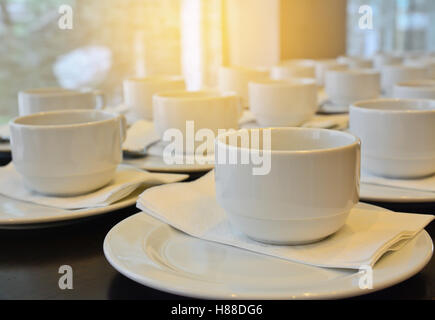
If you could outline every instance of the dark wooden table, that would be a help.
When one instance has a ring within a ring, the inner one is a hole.
[[[21,231],[0,231],[0,299],[145,299],[149,300],[162,299],[183,299],[183,298],[155,290],[138,284],[121,275],[109,265],[104,256],[102,248],[104,238],[109,230],[115,225],[127,217],[138,212],[134,206],[122,210],[91,219],[82,221],[69,225],[48,229]],[[430,262],[420,273],[408,280],[393,287],[368,295],[356,298],[357,299],[435,299],[435,261],[433,257]],[[393,210],[405,212],[428,213],[435,214],[435,203],[415,205],[384,204],[373,203]],[[60,290],[58,286],[59,275],[58,270],[61,265],[71,265],[74,272],[74,290]],[[433,239],[435,236],[435,224],[433,223],[426,229]],[[2,154],[0,158],[0,164],[5,164],[10,160],[7,155]],[[194,175],[190,178],[195,179],[199,175]]]

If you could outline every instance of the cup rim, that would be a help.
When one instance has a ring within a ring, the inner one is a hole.
[[[89,95],[93,94],[93,92],[89,90],[90,91],[84,90],[77,90],[59,87],[48,87],[46,88],[35,88],[23,90],[19,91],[19,95],[22,96],[24,95],[28,97],[50,97],[57,96],[61,97],[68,96],[78,96]]]
[[[162,91],[154,94],[153,98],[156,99],[170,101],[200,101],[221,100],[225,100],[231,98],[236,98],[240,95],[233,91],[206,90],[191,91],[187,90],[170,90],[168,91]],[[212,96],[194,96],[199,93],[210,94]]]
[[[267,87],[300,87],[304,86],[313,85],[317,86],[317,82],[315,78],[289,78],[287,79],[271,79],[257,80],[249,81],[249,85],[253,85]]]
[[[98,124],[102,124],[110,122],[120,117],[120,116],[110,112],[100,110],[80,109],[76,109],[72,110],[62,110],[45,112],[41,112],[23,116],[19,116],[14,118],[9,121],[9,125],[12,127],[21,128],[35,129],[44,130],[56,129],[85,127],[91,125]],[[88,113],[86,114],[95,113],[104,114],[110,116],[110,118],[98,120],[72,124],[62,124],[44,125],[28,124],[18,123],[19,120],[33,118],[42,117],[46,115],[69,114],[77,114],[80,113]]]
[[[151,76],[141,77],[131,77],[124,79],[124,82],[129,83],[147,83],[168,82],[185,82],[185,80],[183,76],[179,75],[149,75]]]
[[[242,131],[246,131],[261,130],[270,129],[274,131],[297,131],[326,132],[340,136],[349,137],[355,140],[351,143],[341,146],[327,148],[307,150],[260,150],[260,152],[264,152],[269,153],[273,155],[304,155],[335,152],[354,148],[361,145],[361,141],[358,137],[351,133],[336,130],[332,130],[317,128],[310,128],[288,127],[275,127],[273,128],[249,129],[241,129],[234,131],[229,132],[219,135],[216,139],[216,144],[230,150],[241,151],[252,153],[253,149],[248,148],[244,147],[239,147],[227,144],[222,141],[225,137],[230,137],[228,136],[234,135]],[[255,149],[256,153],[259,150]]]
[[[390,98],[382,98],[380,99],[371,99],[358,101],[350,105],[350,110],[354,109],[359,111],[368,113],[387,114],[435,114],[435,100],[427,99],[412,99]],[[417,109],[397,110],[393,110],[365,107],[375,103],[379,103],[381,102],[390,103],[394,104],[395,103],[403,102],[408,103],[413,103],[429,107],[433,107],[433,109]]]
[[[428,91],[434,91],[435,89],[435,80],[429,79],[417,79],[419,80],[415,80],[402,82],[395,84],[395,87],[400,88],[405,88],[417,90]]]
[[[374,76],[379,75],[380,77],[380,71],[373,68],[358,68],[338,69],[334,69],[334,68],[326,71],[326,73],[336,74],[345,75],[353,75],[358,76],[371,75],[369,76],[376,75]]]

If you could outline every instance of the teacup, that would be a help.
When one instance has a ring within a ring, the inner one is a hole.
[[[317,83],[318,85],[323,87],[325,84],[326,72],[330,70],[345,70],[349,67],[345,64],[341,63],[334,59],[330,59],[328,60],[317,60],[315,63],[315,71]]]
[[[226,212],[232,224],[243,233],[257,241],[276,244],[302,244],[320,240],[338,231],[345,223],[350,211],[359,200],[360,144],[359,139],[350,134],[338,131],[319,129],[291,128],[245,130],[221,135],[216,139],[215,169],[216,191],[217,201]],[[254,161],[239,161],[245,157],[252,159],[260,152],[270,158],[270,172],[260,175],[255,175],[253,169],[259,164]],[[263,137],[254,149],[249,146],[255,136]],[[234,159],[239,159],[238,163],[223,160],[228,155]],[[268,130],[270,137],[270,145],[265,137]]]
[[[243,109],[240,96],[230,92],[223,93],[211,90],[204,90],[202,91],[168,91],[155,94],[153,99],[154,117],[154,124],[157,132],[163,140],[172,134],[175,129],[186,141],[186,145],[177,146],[177,153],[185,153],[190,154],[195,153],[196,147],[204,142],[200,139],[194,139],[200,130],[207,129],[216,137],[218,134],[219,129],[238,129],[238,120],[241,115]],[[207,152],[213,152],[213,139],[211,139],[211,145],[207,147]],[[190,121],[194,127],[193,132],[189,132],[187,126]]]
[[[281,62],[280,64],[271,68],[271,78],[281,80],[281,79],[304,78],[316,78],[316,64],[314,60],[302,59],[295,59],[293,60],[289,60]]]
[[[21,175],[26,186],[39,193],[58,196],[69,196],[88,193],[106,185],[112,180],[118,165],[122,160],[122,146],[125,136],[125,122],[124,117],[97,110],[71,110],[67,111],[57,111],[35,114],[16,118],[10,122],[12,158],[15,168]]]
[[[391,65],[398,65],[402,63],[404,59],[402,57],[391,54],[385,53],[379,53],[375,55],[374,54],[373,60],[374,68],[378,70],[381,70],[384,66]]]
[[[435,99],[435,80],[413,80],[415,81],[403,82],[399,83],[394,86],[393,93],[393,98],[414,99]]]
[[[263,126],[298,126],[312,118],[317,110],[317,85],[315,79],[295,79],[291,80],[270,80],[251,82],[249,84],[249,95],[251,103],[250,108],[258,123]]]
[[[330,70],[326,72],[325,89],[329,99],[334,105],[347,106],[356,101],[366,99],[370,99],[379,97],[381,93],[380,82],[380,74],[378,71],[370,69],[350,69],[346,70]]]
[[[406,59],[405,61],[405,65],[413,66],[422,67],[426,69],[426,74],[427,78],[435,80],[435,57],[427,56],[418,58],[410,59]]]
[[[382,99],[361,101],[352,105],[350,109],[350,131],[362,140],[362,165],[363,169],[375,175],[393,178],[418,178],[430,175],[435,173],[435,100]]]
[[[231,91],[236,93],[242,97],[242,102],[244,107],[246,108],[249,106],[249,102],[248,83],[252,81],[268,79],[269,77],[269,70],[261,68],[250,68],[238,67],[235,66],[231,67],[221,67],[219,70],[219,75],[218,84],[219,90],[223,92],[227,92]]]
[[[104,108],[104,97],[102,93],[98,91],[83,91],[60,88],[41,88],[37,89],[33,89],[21,91],[18,95],[19,109],[19,115],[22,116],[43,112],[78,109],[100,109]]]
[[[124,101],[127,107],[131,108],[132,112],[138,117],[143,119],[152,120],[153,116],[153,103],[152,96],[158,92],[163,91],[184,90],[186,86],[183,78],[178,76],[151,76],[144,78],[134,78],[126,79],[123,84],[124,92]]]
[[[367,58],[354,56],[341,56],[336,59],[339,63],[347,65],[349,68],[354,69],[368,69],[373,68],[374,65],[372,60]]]
[[[424,67],[420,66],[398,65],[391,65],[387,66],[384,66],[381,71],[381,84],[382,90],[387,97],[392,97],[394,85],[400,82],[412,81],[413,80],[427,79],[427,71]]]

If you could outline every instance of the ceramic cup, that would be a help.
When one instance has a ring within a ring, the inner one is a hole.
[[[127,107],[129,107],[136,116],[143,119],[152,120],[153,118],[153,102],[152,98],[155,93],[162,91],[185,90],[185,82],[182,77],[174,76],[150,76],[152,77],[140,78],[134,78],[126,79],[123,84],[124,92],[124,101]]]
[[[289,60],[281,62],[280,64],[271,68],[271,75],[270,73],[272,79],[281,79],[304,78],[316,78],[316,64],[314,60],[302,59],[295,59],[293,60]]]
[[[189,133],[186,127],[188,121],[193,121],[194,127],[193,135],[196,135],[199,130],[204,129],[210,129],[216,137],[219,129],[238,129],[238,120],[242,112],[242,105],[240,96],[230,92],[224,93],[211,90],[205,90],[203,91],[171,91],[158,93],[153,97],[154,113],[154,124],[157,132],[164,139],[166,134],[175,129],[182,134],[184,140],[189,139],[193,140],[193,136],[189,138]],[[194,153],[195,150],[189,149],[189,146],[196,148],[202,141],[188,141],[185,146],[181,146],[182,150],[177,148],[177,153]],[[209,152],[214,150],[213,142],[207,150]]]
[[[220,67],[219,72],[218,87],[220,91],[225,92],[234,92],[241,96],[243,105],[245,108],[249,107],[249,103],[248,84],[250,81],[263,80],[269,78],[269,70],[258,68],[230,67]]]
[[[399,83],[394,86],[393,93],[393,98],[414,99],[431,99],[435,100],[435,80],[413,80],[415,81],[403,82]]]
[[[435,100],[427,100],[382,99],[356,102],[350,109],[350,131],[362,140],[362,165],[363,169],[375,175],[393,178],[417,178],[427,176],[435,173]]]
[[[369,68],[369,69],[374,67],[373,60],[362,57],[350,56],[341,56],[336,59],[339,63],[347,65],[349,68],[354,69],[365,69]]]
[[[402,57],[391,54],[385,53],[379,53],[375,55],[374,54],[373,60],[374,68],[378,70],[381,70],[384,66],[393,65],[398,65],[402,63],[404,59]]]
[[[341,63],[334,59],[330,59],[328,60],[317,60],[315,63],[315,72],[316,76],[317,84],[322,87],[325,85],[326,72],[332,70],[345,70],[349,67],[345,64]]]
[[[338,231],[345,223],[350,211],[359,200],[360,144],[359,139],[350,134],[338,131],[319,129],[291,128],[245,130],[221,135],[216,139],[215,170],[216,194],[218,203],[226,212],[232,224],[239,230],[251,238],[261,242],[277,244],[302,244],[320,240]],[[238,160],[247,155],[252,155],[262,149],[270,155],[270,173],[263,175],[253,175],[253,168],[257,166],[253,161],[235,164],[221,160],[227,155],[235,152]],[[257,149],[241,146],[242,137],[246,135],[252,139],[254,131],[260,131],[259,136],[263,136],[264,130],[271,132],[271,146]]]
[[[12,157],[15,168],[21,175],[27,187],[39,193],[58,196],[69,196],[88,193],[109,183],[112,179],[118,165],[122,159],[122,143],[125,137],[125,122],[124,117],[97,110],[71,110],[40,113],[16,118],[10,122]]]
[[[253,82],[249,82],[249,95],[251,103],[250,108],[258,123],[263,126],[298,126],[312,118],[317,110],[317,85],[315,79],[295,79],[291,80],[269,80]]]
[[[348,106],[352,103],[359,100],[375,98],[379,97],[381,93],[380,82],[380,72],[370,69],[350,69],[348,70],[331,70],[326,72],[325,87],[326,93],[333,104],[343,106]]]
[[[390,65],[388,66],[384,66],[381,71],[381,84],[382,90],[386,96],[390,97],[393,95],[393,91],[394,85],[400,82],[403,82],[415,80],[426,79],[427,77],[427,72],[425,68],[421,66],[395,65]]]
[[[418,58],[410,59],[406,59],[405,61],[405,65],[413,66],[422,67],[426,69],[426,74],[427,78],[434,80],[435,80],[435,57],[427,56]]]
[[[81,109],[99,109],[104,108],[104,97],[102,93],[98,91],[84,91],[72,90],[61,88],[40,88],[38,89],[32,89],[19,92],[18,96],[19,108],[19,115],[22,116],[28,115],[36,113],[62,110]]]

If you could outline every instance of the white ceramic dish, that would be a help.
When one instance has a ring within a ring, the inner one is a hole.
[[[423,231],[399,251],[385,255],[375,266],[373,272],[373,290],[361,290],[358,285],[359,276],[357,270],[328,269],[299,264],[191,237],[143,213],[139,213],[122,221],[109,232],[104,241],[104,253],[110,264],[123,275],[145,286],[175,294],[204,299],[333,299],[344,298],[366,294],[392,286],[409,278],[418,273],[429,262],[433,252],[433,243],[427,232]]]
[[[76,109],[101,109],[105,107],[104,95],[98,91],[84,91],[72,90],[61,88],[40,88],[38,89],[34,89],[22,91],[18,93],[19,112],[20,116],[28,115],[41,112],[45,112]]]
[[[262,242],[284,244],[305,243],[317,241],[330,235],[340,229],[344,224],[352,207],[358,202],[360,151],[360,142],[357,137],[340,131],[308,128],[247,129],[221,135],[215,141],[216,161],[215,176],[217,201],[226,212],[232,224],[249,237]],[[228,156],[233,159],[249,159],[236,162],[224,161]],[[254,156],[263,150],[261,161]],[[258,146],[251,149],[249,144]],[[263,141],[260,145],[260,135]]]
[[[275,80],[253,81],[249,83],[249,88],[250,110],[257,120],[260,125],[273,127],[278,126],[288,127],[289,126],[298,126],[305,122],[314,116],[318,108],[317,104],[318,100],[318,91],[315,79],[309,79],[297,78],[286,80]]]
[[[424,177],[435,173],[435,100],[389,99],[376,99],[354,103],[350,108],[349,131],[359,137],[362,142],[362,167],[372,174],[385,177],[406,179]]]
[[[126,135],[125,117],[97,110],[65,110],[33,114],[13,119],[10,124],[12,155],[15,168],[22,175],[24,183],[30,188],[41,193],[53,195],[65,196],[83,194],[97,189],[108,183],[115,173],[117,166],[122,161],[122,145]]]
[[[435,202],[435,192],[427,192],[415,190],[395,188],[395,187],[384,186],[369,184],[361,183],[360,188],[360,199],[364,201],[378,202],[397,203],[428,203]]]
[[[214,168],[214,164],[201,164],[196,162],[193,164],[174,164],[170,165],[164,162],[163,157],[150,155],[142,158],[130,159],[124,159],[123,163],[126,164],[131,165],[137,168],[155,172],[172,173],[183,173],[204,172],[212,170]]]
[[[142,191],[138,190],[125,199],[106,207],[88,209],[74,210],[67,210],[44,206],[22,201],[16,200],[6,197],[0,195],[0,229],[30,229],[51,227],[61,224],[70,223],[77,220],[91,217],[111,212],[135,205],[137,198]]]
[[[371,69],[355,69],[339,70],[333,69],[326,72],[325,79],[325,91],[327,94],[329,99],[333,104],[340,105],[345,105],[347,106],[356,101],[367,99],[377,98],[381,95],[380,74],[378,71]]]
[[[149,76],[151,77],[139,78],[131,78],[124,80],[123,85],[124,98],[126,106],[128,106],[136,116],[142,119],[153,120],[153,103],[152,98],[154,94],[161,91],[184,90],[186,86],[183,78],[179,76]]]

